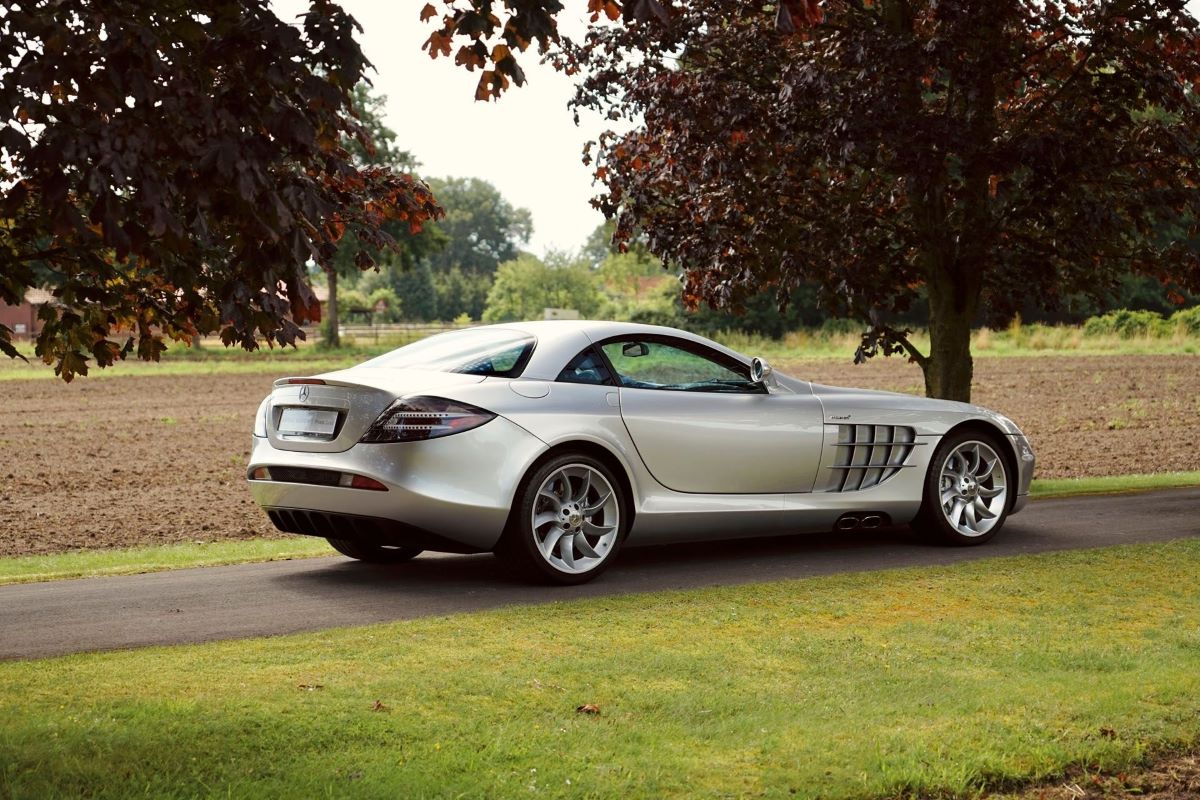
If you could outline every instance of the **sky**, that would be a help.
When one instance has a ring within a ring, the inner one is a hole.
[[[597,191],[590,170],[581,163],[582,146],[606,128],[598,115],[583,116],[577,128],[567,104],[573,93],[572,80],[541,64],[534,48],[517,58],[527,76],[526,86],[514,87],[497,101],[476,103],[473,95],[479,74],[454,65],[452,57],[433,60],[420,48],[436,25],[418,20],[422,3],[411,0],[342,0],[342,5],[364,28],[358,39],[376,71],[369,74],[376,91],[387,96],[385,123],[398,134],[396,145],[411,152],[419,162],[422,177],[480,177],[494,184],[511,204],[531,210],[534,228],[528,250],[543,256],[548,249],[577,250],[604,217],[588,204]],[[569,33],[584,29],[586,3],[572,2],[559,20],[560,30]],[[290,22],[307,9],[308,0],[274,0],[273,7],[280,18]]]

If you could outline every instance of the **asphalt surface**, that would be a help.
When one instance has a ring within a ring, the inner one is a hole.
[[[511,579],[492,556],[423,555],[408,564],[389,566],[367,565],[339,557],[177,570],[150,574],[0,586],[0,659],[44,657],[79,652],[263,636],[511,606],[670,589],[739,584],[922,565],[942,565],[987,558],[1200,536],[1200,488],[1139,494],[1035,501],[1010,520],[994,541],[977,548],[944,548],[919,543],[907,531],[814,535],[624,550],[608,572],[590,584],[563,588],[531,585]]]

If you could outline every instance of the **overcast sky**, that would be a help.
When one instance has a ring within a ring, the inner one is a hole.
[[[359,40],[377,72],[370,74],[376,90],[387,96],[386,122],[398,135],[398,146],[408,150],[420,161],[423,177],[480,177],[494,184],[513,205],[530,209],[535,227],[529,249],[541,255],[549,248],[577,249],[604,218],[588,204],[596,192],[589,169],[581,163],[582,146],[605,128],[598,116],[589,116],[577,127],[566,105],[572,94],[572,81],[541,64],[533,49],[518,59],[526,73],[528,83],[503,95],[499,101],[476,102],[473,96],[479,73],[454,66],[453,57],[432,60],[420,46],[436,27],[419,21],[420,2],[370,0],[342,0],[342,4],[364,28]],[[568,2],[569,10],[560,20],[560,29],[567,33],[583,29],[585,2]],[[308,0],[274,0],[274,8],[283,20],[292,21],[308,7]]]

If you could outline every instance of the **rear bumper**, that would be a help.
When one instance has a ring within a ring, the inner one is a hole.
[[[372,478],[387,487],[387,491],[275,481],[249,480],[251,492],[257,503],[271,514],[276,526],[309,535],[414,545],[426,549],[473,552],[492,550],[501,536],[519,483],[529,465],[547,448],[543,442],[502,416],[474,430],[428,441],[387,444],[358,444],[343,452],[309,452],[278,449],[267,439],[254,437],[248,475],[259,467],[296,467],[343,472]]]
[[[413,547],[420,549],[442,552],[469,553],[481,552],[479,549],[414,526],[388,519],[301,509],[265,508],[266,513],[276,528],[284,532],[328,538],[335,538],[372,544]]]

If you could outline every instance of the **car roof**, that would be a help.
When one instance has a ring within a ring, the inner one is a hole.
[[[509,322],[480,327],[475,330],[493,329],[524,332],[537,338],[537,345],[521,377],[553,381],[571,359],[590,344],[617,336],[668,336],[703,345],[725,354],[744,364],[750,362],[746,356],[699,335],[671,327],[635,323],[597,320],[539,320],[519,322]]]

